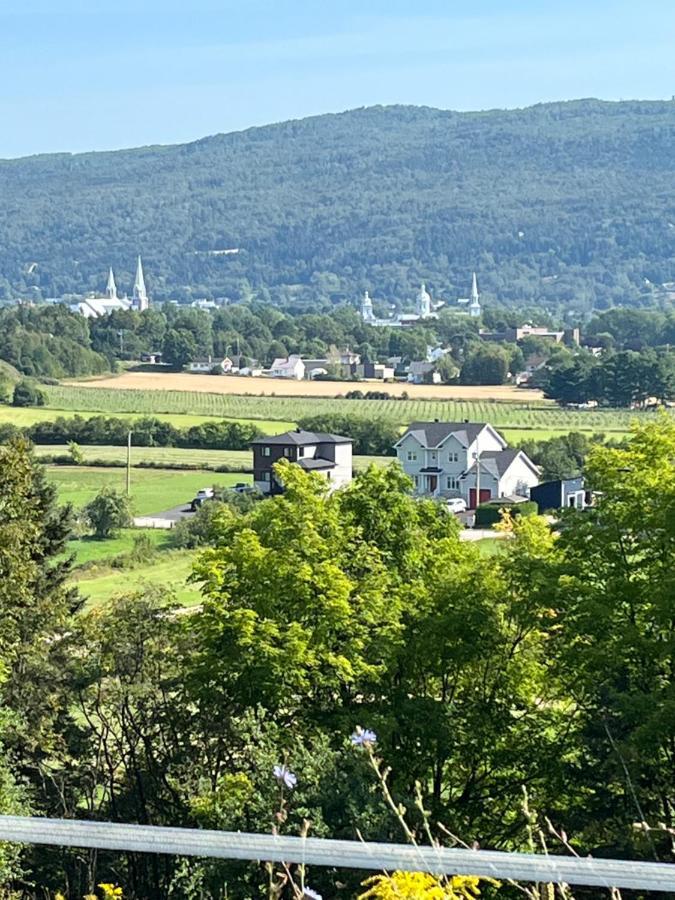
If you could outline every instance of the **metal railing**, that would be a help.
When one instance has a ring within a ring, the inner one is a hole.
[[[10,842],[227,859],[281,862],[382,871],[404,870],[446,874],[487,876],[504,881],[537,882],[670,892],[675,892],[675,865],[634,861],[513,853],[497,851],[418,847],[407,845],[281,836],[193,829],[9,816],[0,816],[0,840]]]

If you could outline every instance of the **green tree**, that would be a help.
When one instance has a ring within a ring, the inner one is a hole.
[[[675,424],[664,415],[659,421],[636,430],[625,448],[593,447],[587,465],[588,485],[599,492],[595,507],[586,514],[568,512],[559,542],[562,559],[555,579],[558,586],[555,602],[558,622],[555,650],[559,680],[574,700],[584,763],[576,771],[580,792],[576,808],[569,814],[585,824],[587,841],[620,851],[653,853],[645,836],[631,829],[631,822],[644,820],[651,825],[670,822],[675,800],[673,785],[673,747],[675,740],[673,677],[675,661]],[[669,839],[657,833],[652,839],[668,855]]]
[[[111,537],[120,529],[129,526],[131,519],[130,501],[127,496],[111,488],[104,488],[83,508],[83,517],[93,530],[96,538],[103,539]]]
[[[191,332],[187,330],[178,330],[173,328],[166,333],[162,349],[163,361],[180,370],[197,356],[197,344],[195,338]]]
[[[468,353],[460,373],[460,383],[468,385],[499,385],[505,383],[509,369],[510,355],[505,348],[495,345],[480,345]]]
[[[44,391],[40,390],[34,383],[26,380],[22,380],[17,383],[14,388],[12,398],[12,405],[16,407],[45,406],[46,398]]]

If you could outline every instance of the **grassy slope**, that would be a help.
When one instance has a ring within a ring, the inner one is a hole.
[[[130,570],[113,570],[106,567],[89,570],[74,579],[82,595],[87,598],[89,605],[97,605],[106,602],[115,596],[140,590],[147,586],[154,586],[173,593],[177,602],[184,606],[191,606],[200,602],[201,596],[198,585],[187,584],[187,579],[191,572],[195,554],[191,551],[171,551],[162,554],[154,561]]]
[[[132,471],[132,486],[131,493],[135,515],[149,515],[189,501],[199,488],[215,485],[225,486],[250,480],[250,476],[239,473],[227,474],[200,470],[188,471],[137,469]],[[101,468],[47,466],[48,478],[57,486],[59,501],[72,503],[76,508],[82,507],[105,485],[121,490],[125,489],[125,470],[118,468],[111,469]]]
[[[101,562],[122,554],[129,553],[133,548],[134,538],[141,534],[147,537],[158,551],[167,548],[168,536],[166,531],[159,529],[122,529],[117,536],[104,540],[98,540],[92,537],[88,536],[71,540],[68,545],[67,552],[74,555],[74,566],[80,566],[86,563]]]

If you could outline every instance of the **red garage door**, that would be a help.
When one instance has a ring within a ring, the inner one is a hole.
[[[490,500],[491,498],[491,491],[488,487],[487,489],[481,488],[480,491],[480,502],[481,504]],[[469,508],[474,509],[476,508],[476,488],[470,488],[469,493]]]

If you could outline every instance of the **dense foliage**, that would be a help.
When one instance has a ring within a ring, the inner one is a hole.
[[[657,284],[673,280],[672,128],[675,122],[673,102],[606,102],[586,100],[542,105],[522,110],[465,113],[401,106],[362,109],[210,137],[187,145],[76,155],[61,154],[0,162],[0,293],[6,296],[52,296],[101,288],[108,265],[114,265],[121,288],[130,289],[136,252],[144,255],[150,288],[155,297],[228,296],[234,299],[269,298],[285,304],[354,301],[367,286],[377,300],[411,302],[421,280],[426,280],[435,296],[453,300],[468,293],[472,268],[479,270],[486,300],[539,301],[583,310],[618,302],[639,305],[653,294],[645,279]]]
[[[7,673],[0,694],[6,712],[0,809],[26,809],[25,783],[33,809],[45,815],[297,834],[308,820],[315,836],[400,840],[400,802],[409,828],[422,835],[427,820],[483,847],[528,849],[532,818],[521,815],[522,789],[526,784],[529,807],[565,829],[569,843],[581,854],[669,859],[674,728],[672,716],[675,633],[675,427],[664,414],[621,448],[592,447],[587,462],[588,485],[601,492],[592,510],[566,510],[556,532],[537,515],[504,523],[511,536],[488,561],[471,542],[460,542],[458,524],[438,504],[411,498],[409,482],[397,466],[365,471],[349,488],[327,495],[325,482],[282,460],[277,466],[286,493],[240,511],[228,504],[212,504],[200,538],[210,545],[199,555],[194,574],[203,585],[203,604],[188,615],[174,615],[170,600],[147,590],[120,598],[105,608],[76,612],[76,599],[64,584],[69,564],[59,562],[68,532],[68,513],[59,511],[26,444],[14,443],[1,451],[0,659]],[[184,860],[118,853],[26,848],[22,852],[22,896],[35,897],[31,883],[78,898],[102,881],[122,883],[126,896],[245,899],[266,894],[268,874],[262,865],[210,860]],[[355,872],[313,869],[310,884],[326,897],[354,897],[361,889]],[[373,744],[389,774],[390,803],[378,788],[371,762]],[[11,884],[16,860],[9,858],[1,877]]]

